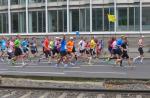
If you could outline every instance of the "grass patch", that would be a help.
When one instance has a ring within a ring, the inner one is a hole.
[[[49,76],[24,76],[10,75],[2,75],[2,78],[12,78],[21,79],[19,78],[24,79],[39,80],[46,80],[61,81],[69,81],[84,82],[104,82],[106,84],[115,84],[113,85],[117,84],[115,85],[130,84],[138,84],[136,83],[141,84],[146,84],[150,85],[150,80],[148,79],[117,79],[111,78],[107,79],[101,78],[88,78],[74,77],[59,77],[53,76],[55,77]]]

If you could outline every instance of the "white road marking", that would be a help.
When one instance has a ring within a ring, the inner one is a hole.
[[[120,94],[118,94],[117,93],[116,98],[122,98]]]
[[[98,93],[97,98],[103,98],[104,96],[104,94],[99,94]]]
[[[95,72],[83,71],[63,71],[66,73],[81,73],[94,74],[104,74],[102,73],[107,74],[120,74],[124,75],[128,73],[122,72]]]
[[[33,66],[27,65],[23,67],[32,68],[63,68],[65,67],[61,67],[49,66]],[[81,67],[76,67],[69,66],[69,67],[66,68],[79,68]]]
[[[61,75],[65,73],[57,72],[35,72],[23,71],[1,71],[1,73],[16,73],[29,74],[57,74]]]
[[[5,71],[9,69],[7,69],[0,69],[0,71]]]
[[[63,94],[58,97],[59,98],[66,98],[67,95],[68,94],[64,92]]]
[[[77,97],[78,98],[82,98],[86,95],[84,93],[80,93]]]
[[[31,92],[29,92],[20,97],[18,98],[30,98]]]
[[[6,98],[11,96],[15,94],[17,91],[14,91],[10,93],[3,96],[0,97],[2,98]]]
[[[47,92],[45,93],[38,98],[47,98],[49,94],[49,92]]]
[[[79,66],[88,67],[94,67],[105,66],[103,67],[113,66],[111,65],[90,65],[86,64],[88,65],[81,65]]]
[[[141,95],[137,95],[136,98],[142,98],[142,96]]]

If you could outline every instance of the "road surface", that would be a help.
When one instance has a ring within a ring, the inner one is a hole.
[[[123,66],[125,67],[121,67],[118,65],[111,64],[106,62],[101,59],[96,61],[98,62],[93,64],[89,65],[85,63],[78,63],[78,64],[73,66],[69,65],[70,66],[66,68],[65,69],[63,65],[58,65],[60,66],[56,68],[54,62],[53,64],[49,64],[46,62],[44,60],[39,63],[37,61],[32,63],[28,63],[28,65],[23,66],[20,64],[18,64],[14,66],[13,65],[2,62],[0,62],[0,74],[3,75],[12,75],[31,76],[50,76],[69,77],[77,77],[96,78],[120,78],[139,79],[150,79],[150,59],[145,59],[143,63],[144,64],[138,63],[136,63],[132,65],[132,67],[127,66],[127,62],[125,61],[123,62]]]

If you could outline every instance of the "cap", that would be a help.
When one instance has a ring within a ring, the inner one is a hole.
[[[56,37],[56,39],[61,39],[58,37]]]
[[[121,37],[125,37],[125,35],[121,35]]]
[[[70,39],[73,39],[73,37],[70,37]]]
[[[144,38],[146,36],[142,35],[141,37]]]

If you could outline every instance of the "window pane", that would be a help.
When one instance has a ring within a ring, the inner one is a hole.
[[[129,30],[135,31],[134,30],[134,8],[132,7],[130,8],[129,9]]]
[[[86,10],[86,31],[90,31],[90,20],[89,22],[90,18],[90,9],[88,7]]]
[[[109,29],[109,31],[114,31],[114,23],[110,22]],[[114,15],[114,8],[110,8],[110,13],[109,11],[110,14]]]
[[[48,20],[49,32],[57,32],[57,11],[55,10],[51,10],[53,11],[49,11],[48,14]]]
[[[63,15],[63,10],[58,10],[58,32],[63,32],[63,20],[64,22],[63,18],[64,20]]]
[[[32,12],[32,32],[37,32],[37,12]]]
[[[135,29],[136,31],[140,30],[140,8],[139,7],[135,7]]]
[[[29,3],[44,3],[46,1],[44,0],[29,0]]]
[[[64,32],[67,32],[67,10],[64,10]]]
[[[98,8],[100,9],[93,9],[92,16],[92,20],[93,22],[92,21],[93,25],[92,23],[93,31],[102,31],[102,9]]]
[[[19,4],[19,0],[10,0],[12,5]]]
[[[2,20],[3,22],[2,24],[3,28],[2,26],[3,32],[4,33],[8,33],[8,15],[9,14],[6,13],[2,14]]]
[[[79,18],[80,16],[80,22],[79,20],[80,24],[79,27],[80,25],[80,30],[78,31],[85,31],[86,24],[85,26],[86,17],[84,16],[86,16],[85,13],[85,9],[80,9],[80,13]]]
[[[18,19],[18,13],[11,13],[11,31],[14,33],[19,33],[19,29],[18,24],[19,26]]]
[[[48,0],[48,2],[57,2],[57,0]]]
[[[12,33],[25,33],[26,31],[26,23],[25,12],[12,12],[11,15],[11,29]]]
[[[104,31],[109,31],[109,21],[108,20],[109,8],[105,8],[104,11]]]
[[[71,23],[72,21],[71,25],[73,26],[71,26],[73,33],[75,31],[79,31],[79,10],[78,9],[74,9],[70,11],[72,16]]]
[[[127,8],[118,8],[118,29],[116,30],[121,31],[126,31],[127,29]]]
[[[19,32],[21,33],[25,33],[26,31],[26,16],[25,12],[21,12],[20,14],[19,12]]]
[[[149,10],[150,12],[150,7],[143,7],[142,11],[143,10],[142,17],[143,21],[142,19],[143,30],[150,30],[150,15]]]
[[[43,32],[42,33],[45,32],[45,12],[43,11],[39,11],[38,14],[38,32],[41,32],[39,33]]]
[[[0,5],[1,6],[9,5],[8,4],[8,0],[1,0]]]

